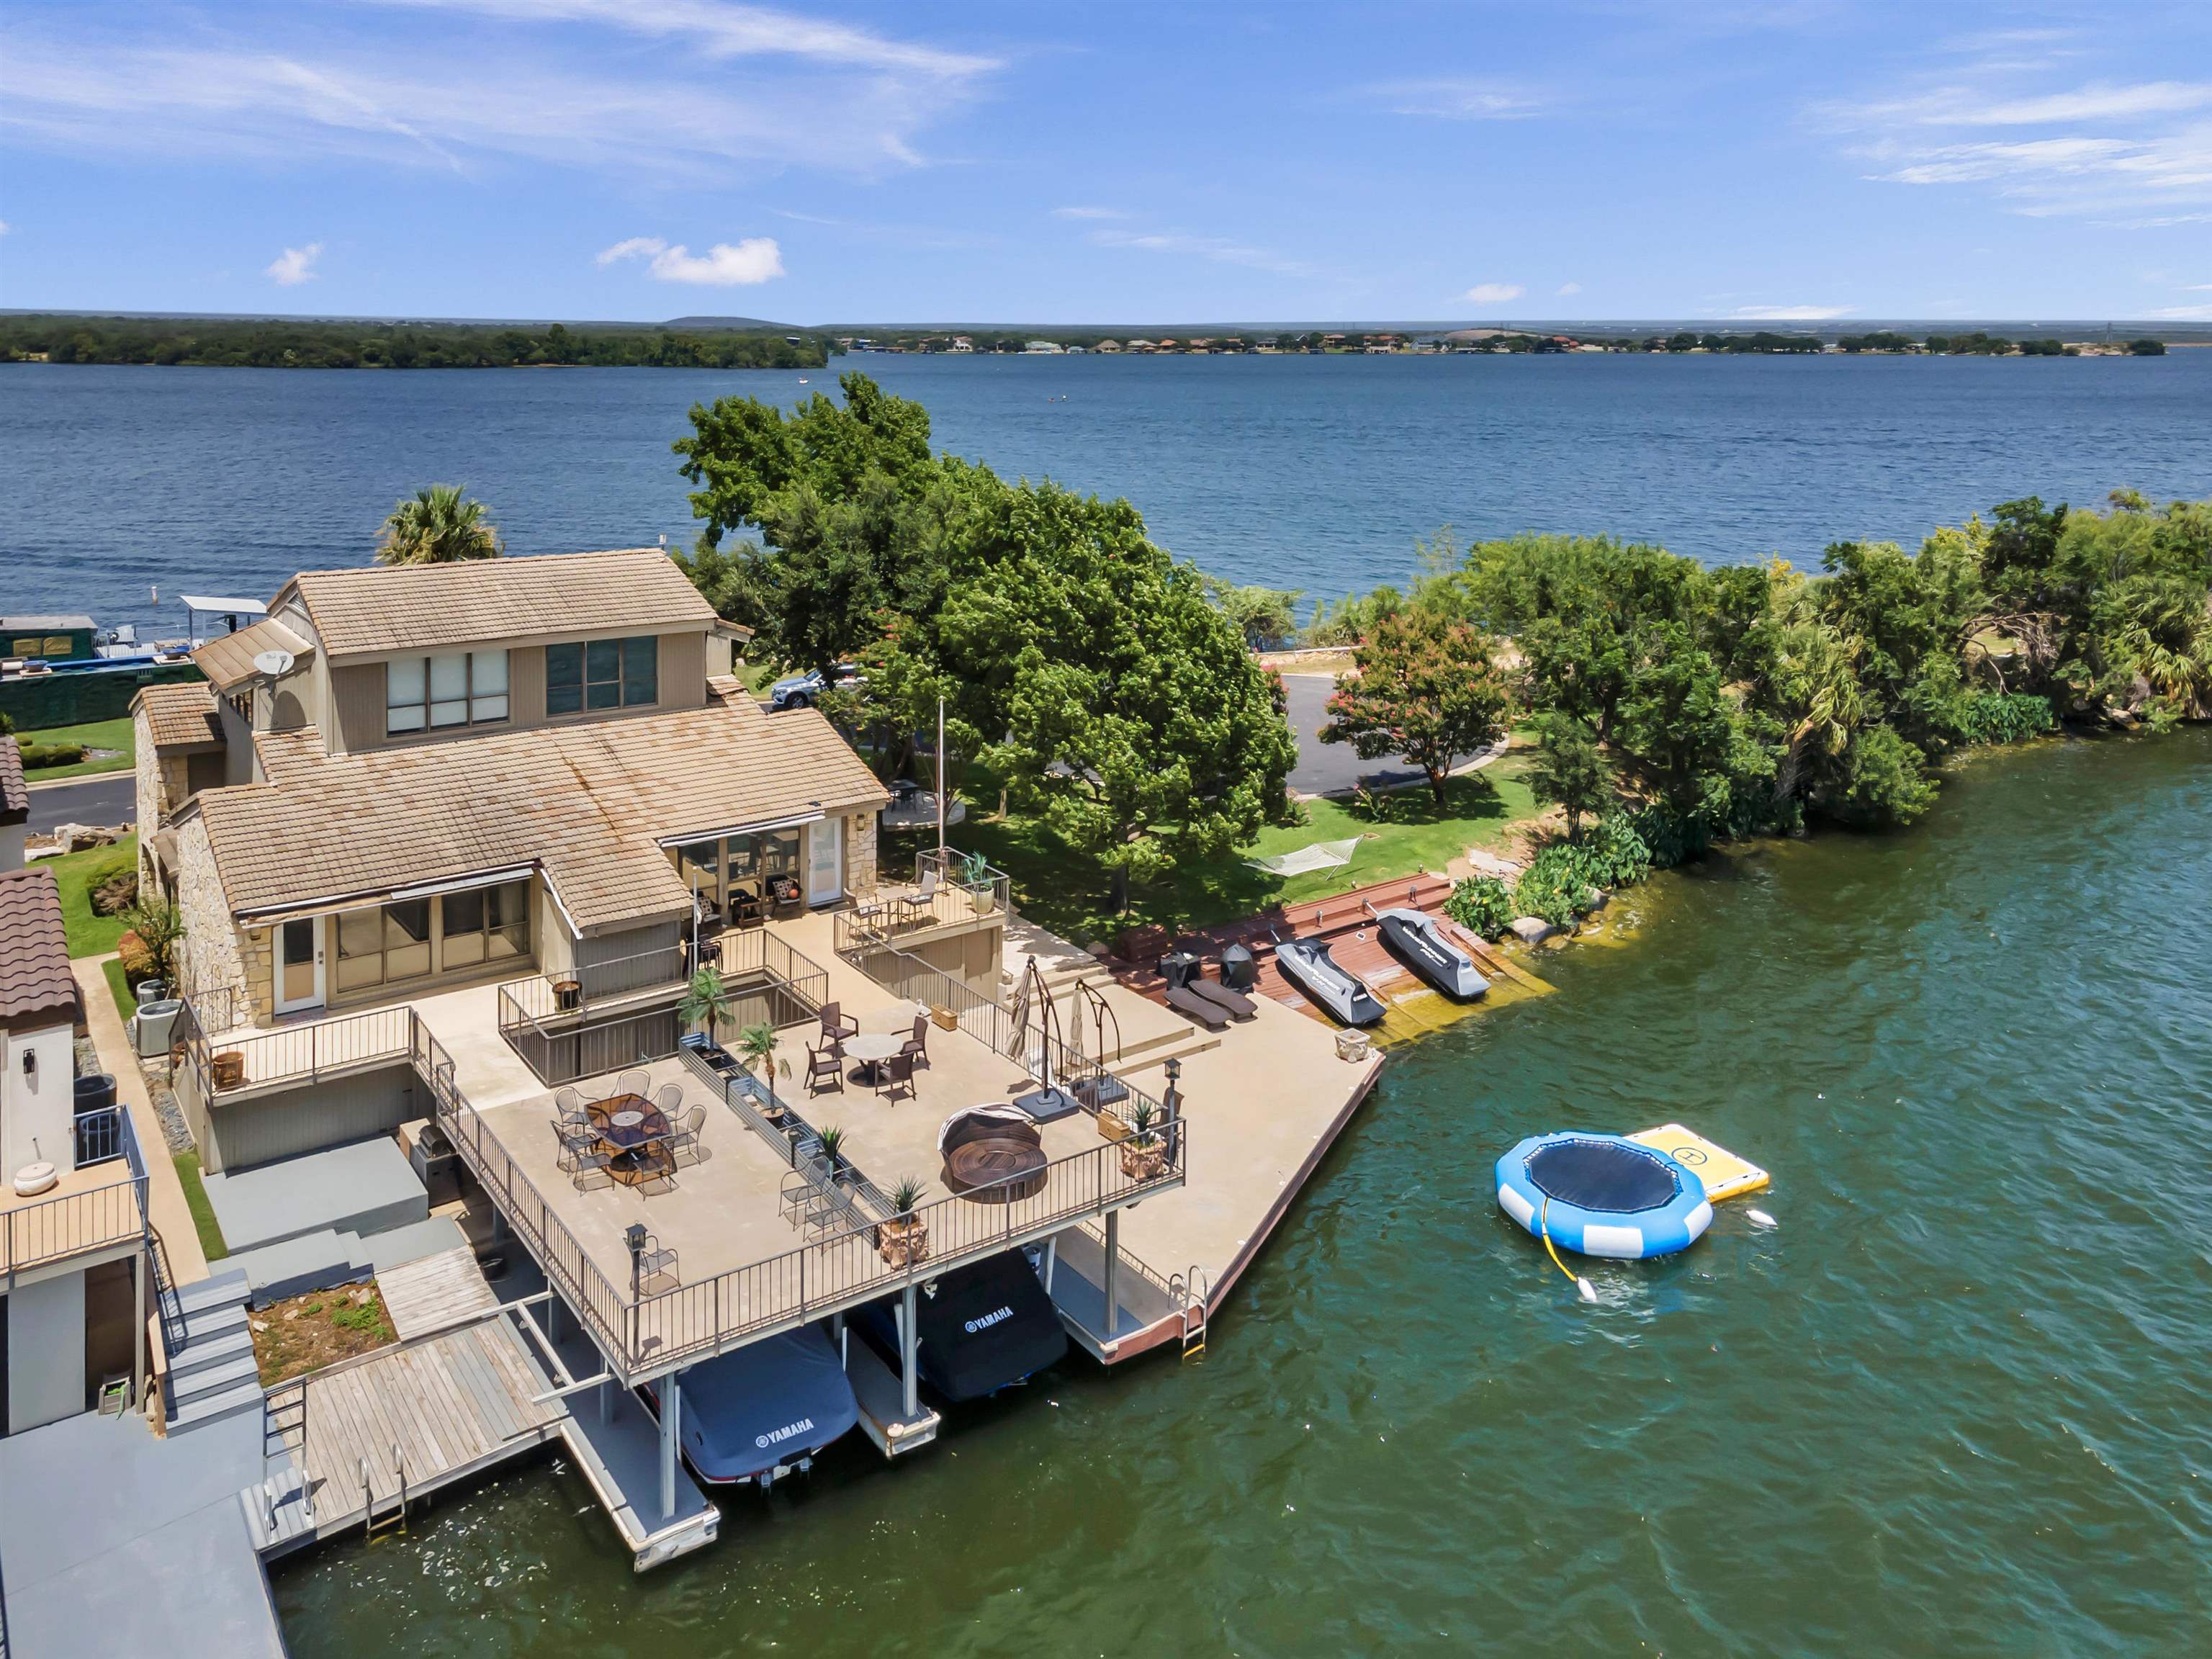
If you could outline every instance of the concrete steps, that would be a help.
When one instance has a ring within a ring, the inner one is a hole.
[[[253,1352],[246,1302],[250,1291],[246,1274],[234,1268],[217,1278],[179,1288],[177,1297],[182,1309],[182,1340],[171,1348],[162,1379],[169,1433],[174,1434],[262,1407],[264,1398]]]

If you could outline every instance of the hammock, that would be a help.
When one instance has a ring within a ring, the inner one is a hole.
[[[1286,877],[1316,870],[1349,865],[1359,838],[1356,837],[1339,841],[1316,842],[1286,854],[1245,859],[1244,863],[1272,874]]]

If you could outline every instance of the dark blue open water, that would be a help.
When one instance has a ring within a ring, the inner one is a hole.
[[[669,449],[692,402],[733,393],[785,400],[833,387],[839,368],[860,368],[931,409],[938,443],[1001,470],[1133,500],[1162,543],[1214,574],[1331,595],[1406,576],[1414,541],[1449,521],[1466,538],[1533,529],[1617,532],[1719,562],[1780,554],[1810,563],[1831,539],[1874,536],[1905,540],[2022,493],[2095,504],[2121,484],[2158,498],[2212,489],[2212,350],[2179,350],[2163,359],[1816,359],[1641,356],[1398,358],[852,357],[806,375],[654,370],[322,372],[20,365],[0,368],[0,610],[89,609],[103,622],[150,622],[149,587],[265,597],[293,570],[366,560],[392,501],[428,481],[459,482],[489,502],[515,552],[690,542],[696,529]]]

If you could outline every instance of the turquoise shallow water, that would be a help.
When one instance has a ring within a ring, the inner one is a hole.
[[[1765,1653],[2201,1653],[2212,1622],[2212,1450],[2202,1378],[2212,1338],[2212,984],[2206,927],[2212,856],[2212,732],[2160,742],[2059,743],[1976,762],[1912,834],[1769,845],[1656,882],[1625,900],[1631,942],[1571,950],[1547,967],[1561,994],[1498,1011],[1405,1049],[1219,1322],[1203,1366],[1148,1364],[1115,1376],[1073,1362],[1012,1398],[953,1414],[942,1444],[895,1469],[850,1439],[802,1482],[731,1503],[716,1548],[637,1580],[580,1479],[542,1464],[438,1505],[404,1543],[331,1548],[279,1569],[275,1589],[294,1654],[706,1656],[743,1652],[1332,1655],[1486,1650]],[[1546,1127],[1632,1127],[1679,1118],[1775,1170],[1770,1234],[1726,1205],[1707,1239],[1680,1258],[1595,1268],[1601,1304],[1587,1310],[1491,1200],[1490,1164],[1519,1134]]]

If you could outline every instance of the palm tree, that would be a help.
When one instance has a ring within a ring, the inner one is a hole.
[[[718,1042],[719,1023],[730,1018],[732,1009],[732,1000],[719,969],[710,963],[700,966],[687,985],[685,996],[678,1009],[678,1017],[685,1025],[705,1026],[710,1043]]]
[[[377,562],[388,565],[431,564],[499,556],[502,550],[496,529],[486,519],[483,503],[465,497],[459,485],[433,484],[398,502],[382,526],[376,553]]]

